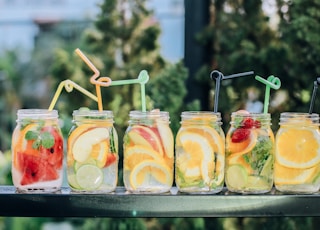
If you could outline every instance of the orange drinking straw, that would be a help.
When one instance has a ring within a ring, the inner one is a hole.
[[[48,109],[49,111],[53,110],[54,107],[60,95],[63,88],[65,88],[68,93],[69,91],[69,93],[74,90],[72,89],[74,88],[81,92],[95,101],[99,101],[98,100],[97,96],[94,95],[85,89],[74,82],[70,80],[63,80],[59,85],[52,100]]]
[[[90,79],[90,82],[96,86],[96,92],[98,101],[98,107],[99,111],[101,111],[103,110],[102,101],[101,90],[101,86],[108,87],[106,86],[110,86],[111,82],[111,79],[107,77],[97,78],[100,76],[100,72],[99,71],[82,52],[78,47],[75,51],[80,57],[89,67],[94,73]]]

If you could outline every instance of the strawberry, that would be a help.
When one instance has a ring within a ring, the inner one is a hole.
[[[250,130],[246,128],[240,128],[236,129],[232,134],[231,139],[232,142],[237,143],[241,142],[249,138],[250,134]]]
[[[255,120],[254,123],[254,127],[256,128],[260,128],[261,126],[261,122],[257,120]]]
[[[241,127],[249,129],[253,127],[255,123],[255,122],[252,118],[248,117],[247,117],[243,119]]]

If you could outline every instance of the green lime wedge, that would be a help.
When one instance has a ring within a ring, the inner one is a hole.
[[[80,187],[85,190],[94,190],[96,189],[102,184],[103,180],[103,173],[101,169],[91,164],[87,164],[80,167],[79,167],[76,173],[76,180]]]
[[[228,167],[226,174],[226,180],[230,187],[235,188],[242,188],[247,184],[248,176],[244,167],[240,165],[230,165],[232,166]]]
[[[272,168],[273,164],[273,157],[271,154],[266,161],[260,173],[261,178],[262,177],[266,177],[267,178],[272,177],[272,171],[271,171],[273,167]]]

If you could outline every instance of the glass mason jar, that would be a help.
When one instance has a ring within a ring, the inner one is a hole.
[[[173,135],[169,125],[169,112],[152,111],[148,112],[135,111],[131,111],[129,115],[130,119],[129,124],[124,136],[124,140],[123,149],[124,153],[123,172],[123,178],[125,187],[129,192],[136,193],[161,193],[168,192],[172,186],[173,182],[174,147]]]
[[[182,112],[181,117],[181,126],[176,137],[175,173],[175,181],[179,191],[190,193],[216,193],[222,190],[224,183],[225,151],[225,136],[223,131],[221,128],[221,117],[220,113],[208,112],[202,111],[198,112],[194,111]]]
[[[319,121],[319,115],[317,114],[288,112],[280,114],[280,127],[276,135],[276,140],[275,144],[276,148],[275,153],[274,180],[276,189],[283,192],[306,193],[313,193],[318,191],[320,186],[320,144]]]
[[[92,193],[106,193],[114,191],[116,187],[118,179],[118,138],[117,133],[113,125],[113,111],[81,110],[77,110],[73,112],[73,126],[69,133],[67,145],[67,181],[73,192]]]
[[[58,190],[61,188],[63,177],[63,137],[58,122],[58,112],[55,110],[50,111],[43,109],[22,109],[17,111],[17,124],[12,135],[12,177],[13,183],[17,190],[21,192],[53,192]]]
[[[234,112],[231,116],[230,128],[227,133],[226,140],[226,185],[229,191],[234,192],[252,194],[264,193],[268,192],[272,189],[273,183],[274,148],[274,135],[270,127],[271,125],[271,118],[270,114],[238,112]]]

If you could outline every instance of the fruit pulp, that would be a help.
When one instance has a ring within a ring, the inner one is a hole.
[[[115,190],[118,176],[118,139],[117,134],[111,123],[102,125],[102,123],[79,124],[71,130],[68,138],[67,157],[67,174],[68,184],[74,192],[89,193],[111,192]]]
[[[233,114],[231,125],[226,137],[226,184],[229,191],[241,193],[265,193],[271,190],[273,183],[274,148],[274,136],[265,117],[267,114],[251,114]]]
[[[12,169],[12,175],[13,183],[19,192],[30,192],[34,191],[39,192],[51,192],[59,190],[62,184],[63,162],[63,138],[60,129],[55,122],[45,121],[44,120],[40,122],[32,123],[28,121],[22,125],[18,125],[15,129],[12,136],[12,150],[13,154]]]

